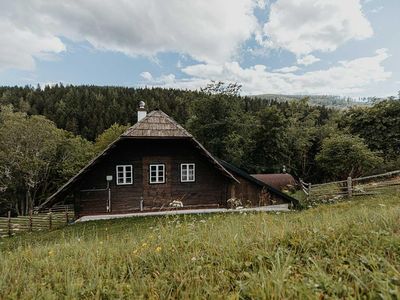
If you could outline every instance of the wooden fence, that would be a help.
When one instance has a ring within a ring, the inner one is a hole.
[[[51,209],[39,212],[35,209],[27,216],[11,217],[11,212],[8,212],[8,217],[0,217],[0,237],[12,236],[19,232],[30,231],[50,230],[64,226],[70,223],[74,218],[74,214],[73,209],[69,206],[58,206]]]
[[[348,177],[347,180],[338,181],[319,184],[306,183],[300,180],[301,187],[309,199],[325,199],[343,197],[351,197],[355,196],[379,194],[382,190],[390,188],[394,186],[400,186],[400,170],[375,175],[357,178]]]

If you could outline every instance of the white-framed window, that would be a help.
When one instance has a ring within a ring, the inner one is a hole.
[[[133,169],[132,165],[117,165],[116,168],[116,184],[119,185],[125,185],[132,184],[133,182]]]
[[[193,163],[185,163],[181,164],[181,182],[195,182],[195,164]]]
[[[165,183],[165,165],[163,164],[150,164],[149,169],[149,181],[151,184],[164,183]]]

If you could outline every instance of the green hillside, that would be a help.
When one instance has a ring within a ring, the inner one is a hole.
[[[139,298],[164,299],[168,298],[199,299],[249,299],[253,298],[282,299],[368,298],[393,299],[400,297],[400,198],[398,189],[391,193],[332,205],[321,206],[305,211],[282,214],[224,214],[208,216],[191,216],[124,219],[83,223],[55,231],[21,235],[0,240],[0,299],[21,298],[25,299],[94,298]]]

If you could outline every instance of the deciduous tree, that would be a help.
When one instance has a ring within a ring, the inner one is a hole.
[[[316,160],[321,169],[325,171],[326,177],[329,179],[346,179],[348,176],[353,177],[357,177],[364,174],[373,169],[383,162],[382,158],[377,153],[370,150],[362,138],[346,134],[337,134],[327,138],[323,141],[320,153],[316,156]]]

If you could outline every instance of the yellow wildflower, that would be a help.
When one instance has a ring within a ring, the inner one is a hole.
[[[156,252],[160,252],[162,248],[159,246],[155,249]]]

